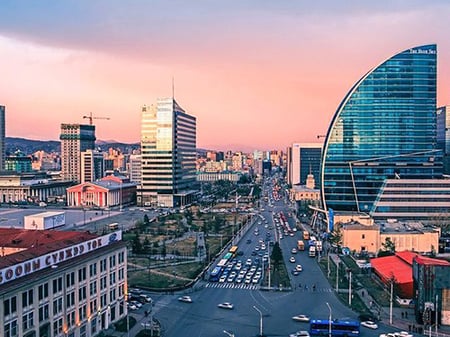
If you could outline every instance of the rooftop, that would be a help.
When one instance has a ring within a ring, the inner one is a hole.
[[[7,255],[1,257],[0,262],[0,269],[6,267],[29,260],[48,253],[96,238],[98,236],[87,232],[62,231],[48,230],[32,230],[22,229],[0,228],[0,246],[2,249],[9,248],[20,250],[18,252]]]

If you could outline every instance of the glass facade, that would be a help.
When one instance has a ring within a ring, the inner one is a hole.
[[[173,98],[158,99],[156,106],[143,106],[142,111],[141,168],[141,195],[137,197],[142,199],[141,203],[145,206],[160,206],[169,207],[180,206],[185,203],[180,196],[186,194],[195,189],[196,183],[196,118],[187,114],[176,102]]]
[[[406,50],[388,59],[370,71],[353,86],[339,106],[334,116],[327,133],[322,159],[321,178],[323,206],[328,209],[368,212],[372,209],[374,202],[385,179],[392,178],[429,179],[442,176],[442,151],[436,147],[436,89],[437,55],[436,45],[425,45]]]

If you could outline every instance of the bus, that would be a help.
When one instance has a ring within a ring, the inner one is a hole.
[[[237,254],[238,250],[238,246],[232,246],[229,250],[229,254],[230,252],[233,256],[234,258]]]
[[[111,230],[115,230],[119,229],[119,224],[117,223],[112,223],[108,225],[110,231]]]
[[[228,264],[233,257],[233,254],[229,252],[228,251],[218,263],[217,266],[224,267]]]
[[[210,274],[209,279],[209,281],[214,282],[218,282],[223,270],[222,267],[216,265]]]
[[[304,232],[303,230],[303,239],[305,240],[309,240],[310,238],[309,232],[305,230]]]
[[[334,337],[358,337],[360,334],[360,322],[356,320],[348,319],[336,319],[331,321],[331,335]],[[310,323],[310,332],[309,330],[311,336],[326,336],[329,334],[330,324],[330,320],[322,320],[318,319],[316,320],[311,320]]]

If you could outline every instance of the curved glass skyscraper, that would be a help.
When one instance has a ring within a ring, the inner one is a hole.
[[[321,173],[323,206],[328,209],[369,212],[386,178],[430,179],[442,175],[442,152],[436,147],[436,88],[437,54],[436,45],[425,45],[406,50],[388,59],[367,73],[352,87],[339,106],[328,129],[323,152]]]

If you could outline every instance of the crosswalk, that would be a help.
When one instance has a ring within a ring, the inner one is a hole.
[[[259,285],[247,284],[224,283],[209,282],[206,284],[206,288],[219,288],[238,289],[257,290],[261,287]]]
[[[235,289],[254,290],[258,290],[260,289],[260,285],[247,284],[225,283],[209,282],[204,286],[207,288],[218,288]],[[314,291],[312,288],[306,288],[306,289],[302,287],[303,288],[299,288],[295,289],[296,292],[311,293],[329,293],[333,292],[333,289],[329,287],[320,288],[316,288]]]

